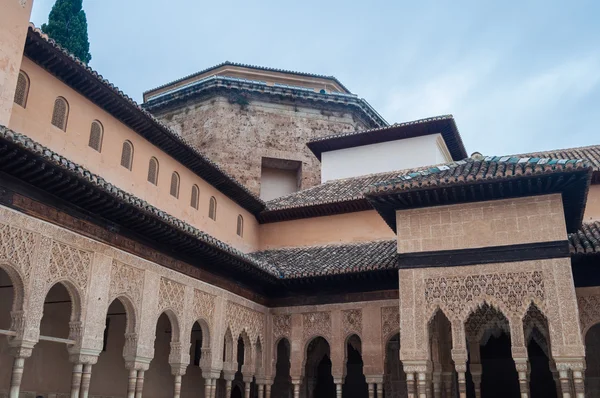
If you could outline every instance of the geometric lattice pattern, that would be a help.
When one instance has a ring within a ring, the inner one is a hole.
[[[257,311],[252,310],[236,303],[228,301],[226,311],[227,321],[234,336],[234,338],[240,335],[244,329],[248,335],[254,342],[256,338],[260,336],[262,340],[264,325],[264,315]]]
[[[273,315],[272,320],[273,318],[273,335],[275,341],[280,337],[291,337],[291,315],[287,314],[281,314],[279,315]]]
[[[21,269],[25,279],[28,279],[31,267],[32,258],[31,257],[35,242],[35,234],[31,232],[27,231],[4,224],[0,224],[0,259],[5,259],[11,262]]]
[[[183,313],[184,299],[184,294],[185,288],[183,284],[171,280],[163,277],[161,277],[159,291],[159,311],[161,312],[165,309],[169,308],[175,311],[180,317]]]
[[[88,278],[90,271],[92,260],[92,253],[75,248],[65,244],[53,241],[51,247],[51,253],[50,264],[45,283],[49,284],[59,279],[68,278],[81,288],[81,291],[86,291]]]
[[[215,296],[196,289],[194,291],[194,308],[196,319],[205,319],[211,325],[213,321],[214,310],[215,304]]]
[[[449,318],[465,315],[475,305],[483,300],[490,301],[494,304],[501,304],[511,313],[517,313],[525,309],[531,299],[536,298],[542,301],[545,299],[542,271],[532,271],[530,272],[512,272],[489,274],[450,277],[428,278],[425,281],[426,288],[425,297],[427,304],[430,308],[440,305]]]
[[[347,336],[351,333],[355,333],[361,336],[362,334],[362,309],[353,309],[351,310],[342,310],[342,327],[344,332],[344,336]]]
[[[381,308],[382,324],[382,331],[383,341],[387,341],[391,335],[397,333],[400,327],[400,317],[399,306],[395,306],[391,307],[385,307]]]
[[[303,313],[303,335],[304,339],[311,337],[320,336],[326,338],[330,338],[332,326],[331,325],[331,318],[329,312],[315,312],[311,313]]]
[[[123,294],[129,296],[137,308],[141,308],[141,304],[143,292],[144,276],[144,271],[140,269],[124,264],[114,259],[111,270],[110,291],[109,296],[111,300]]]
[[[584,333],[587,329],[600,321],[600,296],[596,295],[591,295],[587,296],[577,296],[581,326],[582,333]]]

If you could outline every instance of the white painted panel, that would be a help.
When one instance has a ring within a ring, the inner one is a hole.
[[[280,197],[298,191],[297,170],[289,170],[263,167],[262,170],[261,175],[260,198],[266,201]]]
[[[421,167],[443,163],[451,161],[446,147],[440,133],[424,136],[404,139],[326,152],[322,153],[321,161],[322,165],[321,176],[322,183],[331,180],[405,169]]]

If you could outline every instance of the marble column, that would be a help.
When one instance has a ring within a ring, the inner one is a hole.
[[[25,358],[23,357],[14,357],[13,364],[11,376],[10,387],[9,398],[19,398],[20,388],[22,380]]]
[[[417,383],[418,397],[421,398],[430,398],[427,393],[427,385],[428,383],[427,372],[418,372],[417,375]]]
[[[377,384],[376,382],[376,397],[379,398],[383,398],[383,384],[382,382],[378,382]]]
[[[265,398],[271,398],[271,388],[272,384],[271,383],[267,383],[265,387]]]
[[[226,380],[226,398],[230,398],[231,397],[232,385],[232,380]]]
[[[433,392],[433,397],[436,398],[442,398],[442,375],[441,371],[434,371],[432,376]]]
[[[252,382],[244,381],[245,389],[245,398],[250,398],[251,387],[251,383]]]
[[[375,391],[375,387],[374,383],[368,383],[368,398],[374,398]]]
[[[210,398],[216,398],[217,382],[218,379],[217,378],[213,378],[211,381],[211,393]]]
[[[342,388],[343,384],[341,383],[336,383],[336,398],[342,398]]]
[[[144,381],[145,370],[140,368],[137,372],[137,377],[135,391],[135,398],[142,398]]]
[[[452,397],[453,377],[453,373],[451,372],[442,372],[443,389],[444,389],[445,394],[445,398],[450,398]]]
[[[258,384],[258,398],[264,398],[264,384]]]
[[[81,386],[81,382],[83,367],[83,363],[77,363],[73,365],[72,375],[71,388],[70,398],[79,398]]]
[[[516,370],[517,370],[519,382],[520,392],[520,398],[529,398],[529,379],[528,358],[514,358]]]
[[[481,392],[482,370],[482,365],[478,363],[473,363],[469,365],[469,369],[471,373],[474,386],[475,394],[475,398],[481,398]]]
[[[408,398],[417,398],[417,394],[415,386],[415,375],[414,373],[409,371],[410,372],[406,372],[407,388],[407,394]]]
[[[88,363],[83,365],[83,370],[81,379],[81,383],[80,398],[88,398],[91,379],[92,366],[93,365]]]
[[[137,370],[135,369],[131,369],[129,370],[128,383],[127,398],[135,398],[135,392],[137,376]]]
[[[210,398],[212,395],[212,379],[208,378],[205,378],[204,381],[204,391],[205,389],[204,396],[206,398]]]
[[[301,380],[296,379],[295,381],[294,379],[292,380],[294,392],[294,398],[300,398],[300,388]]]

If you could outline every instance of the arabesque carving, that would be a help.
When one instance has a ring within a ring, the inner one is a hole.
[[[215,306],[215,296],[196,289],[194,291],[194,306],[195,316],[196,320],[200,319],[204,319],[212,326]]]
[[[476,275],[429,278],[425,279],[425,297],[427,305],[432,310],[439,305],[450,319],[464,318],[482,302],[487,302],[509,312],[506,316],[524,312],[532,299],[542,303],[545,299],[545,295],[543,275],[541,271],[533,271],[529,272],[512,272]]]
[[[110,301],[121,295],[127,295],[138,308],[141,308],[142,297],[143,293],[144,275],[144,271],[140,269],[127,265],[116,260],[113,260],[111,271],[111,276],[109,294]]]
[[[385,307],[381,308],[382,324],[382,329],[383,341],[387,341],[390,336],[398,332],[400,327],[400,315],[398,306],[391,307]]]
[[[159,291],[159,313],[166,309],[172,309],[180,316],[183,314],[185,286],[182,284],[163,277],[161,277]]]
[[[24,279],[28,280],[30,275],[33,249],[35,246],[35,238],[36,234],[19,228],[3,224],[0,224],[0,261],[6,260],[17,266],[21,271]]]
[[[314,312],[310,313],[303,313],[303,335],[304,339],[316,336],[321,336],[328,339],[331,335],[331,317],[330,312]]]
[[[273,315],[273,333],[274,341],[282,337],[291,338],[291,315],[287,314],[281,314],[279,315]]]
[[[262,313],[250,309],[234,302],[228,301],[226,309],[227,319],[234,338],[238,336],[245,330],[253,344],[257,337],[262,339],[264,327],[264,316]]]
[[[581,330],[585,338],[585,334],[589,328],[596,324],[600,322],[600,295],[584,295],[582,296],[578,296],[577,299],[579,310],[580,322],[581,326]]]
[[[342,310],[342,326],[345,337],[352,333],[362,336],[362,309],[352,309],[350,310]]]
[[[79,249],[57,241],[52,241],[50,262],[48,271],[46,275],[46,283],[51,284],[55,281],[62,279],[69,279],[84,292],[87,290],[88,279],[92,262],[92,253],[84,250]]]

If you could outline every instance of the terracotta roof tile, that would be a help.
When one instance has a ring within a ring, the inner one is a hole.
[[[250,254],[253,258],[276,265],[282,273],[283,277],[287,279],[305,278],[332,275],[364,272],[396,268],[397,240],[386,240],[363,243],[355,243],[332,245],[276,249],[257,252]]]
[[[600,171],[600,145],[592,145],[594,146],[576,147],[577,148],[560,149],[548,151],[536,152],[520,155],[514,155],[517,156],[522,156],[558,159],[583,159],[588,161],[592,166],[595,171]]]
[[[596,254],[600,254],[600,221],[597,221],[589,223],[584,223],[578,231],[569,235],[570,250],[572,254],[585,255]]]

